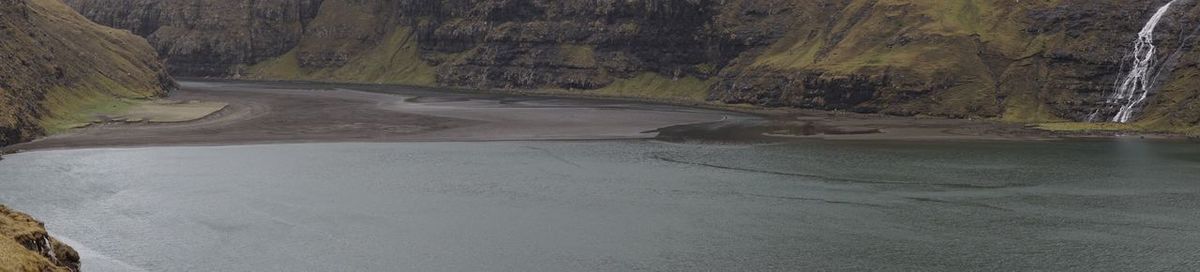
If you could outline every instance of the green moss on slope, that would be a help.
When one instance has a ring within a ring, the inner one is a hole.
[[[300,67],[298,59],[296,57],[296,50],[294,49],[285,54],[274,58],[263,61],[248,67],[243,76],[258,79],[285,80],[297,80],[304,79],[307,75]]]
[[[75,250],[49,236],[42,223],[36,220],[29,215],[12,210],[0,204],[0,271],[24,272],[73,271],[79,271],[79,255]],[[36,245],[31,249],[29,245]]]
[[[245,76],[251,78],[277,80],[309,80],[417,85],[435,85],[434,67],[421,60],[416,37],[409,27],[398,24],[394,18],[378,15],[380,9],[388,8],[385,2],[323,1],[318,15],[308,25],[307,32],[321,34],[305,35],[296,47],[284,55],[255,64],[245,69]]]
[[[1200,92],[1196,91],[1200,83],[1200,70],[1192,69],[1183,69],[1176,72],[1173,79],[1157,93],[1155,99],[1147,105],[1146,112],[1142,114],[1147,117],[1139,120],[1137,124],[1150,130],[1178,132],[1193,135],[1200,135]]]
[[[0,51],[5,58],[0,64],[0,104],[0,146],[33,138],[46,132],[58,132],[84,115],[114,107],[121,98],[143,98],[162,94],[175,85],[146,41],[128,32],[97,25],[76,13],[58,0],[17,0],[0,2]]]
[[[585,68],[592,68],[596,66],[596,57],[593,47],[584,45],[559,45],[559,51],[562,56],[562,62],[572,67]]]
[[[347,82],[362,82],[430,86],[435,84],[434,68],[420,59],[415,37],[409,32],[408,28],[398,28],[385,36],[382,41],[362,53],[354,54],[353,58],[342,66],[327,68],[302,68],[295,49],[282,56],[258,63],[246,69],[248,78],[279,80],[317,80]]]
[[[621,79],[603,88],[592,91],[597,94],[609,96],[657,99],[700,102],[705,101],[709,89],[715,82],[715,77],[705,80],[689,77],[674,79],[668,78],[656,73],[647,72],[629,79]]]

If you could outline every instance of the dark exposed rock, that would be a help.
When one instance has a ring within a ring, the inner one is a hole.
[[[78,0],[66,0],[93,21],[117,28],[128,29],[150,41],[167,61],[171,74],[198,76],[215,76],[226,75],[231,66],[244,63],[252,63],[280,55],[296,46],[308,21],[316,16],[322,0],[215,1],[163,0],[101,1]]]
[[[1016,121],[1083,120],[1094,113],[1106,114],[1110,103],[1105,98],[1119,74],[1125,52],[1146,19],[1167,0],[968,1],[788,0],[392,0],[370,1],[334,0],[281,0],[244,2],[225,0],[67,0],[98,22],[129,29],[150,38],[176,73],[197,76],[236,76],[255,71],[245,68],[276,57],[293,79],[362,80],[322,71],[381,66],[363,58],[388,47],[417,47],[413,59],[391,57],[390,65],[420,61],[435,84],[489,88],[535,88],[596,89],[649,71],[670,79],[686,77],[709,79],[709,99],[727,102],[910,115],[962,117],[1001,117]],[[1179,102],[1192,101],[1199,90],[1184,83],[1200,80],[1192,67],[1198,55],[1188,34],[1197,24],[1197,1],[1180,1],[1160,28],[1162,49],[1160,58],[1184,71],[1160,74],[1163,90],[1143,119],[1163,120],[1176,127],[1197,123],[1200,112]],[[387,37],[401,29],[412,33],[412,41],[390,44]]]
[[[501,88],[537,88],[544,87],[592,89],[607,85],[617,78],[628,78],[644,70],[672,76],[687,75],[704,78],[712,76],[716,69],[702,70],[696,66],[722,64],[738,52],[724,50],[705,33],[706,22],[714,15],[713,2],[676,0],[660,1],[524,1],[415,1],[411,5],[436,8],[404,15],[419,18],[433,18],[416,26],[422,50],[428,60],[438,62],[438,81],[443,84]],[[434,57],[440,55],[460,55],[441,62]]]
[[[26,214],[12,210],[0,204],[0,259],[0,270],[9,271],[64,271],[75,272],[80,271],[80,256],[74,249],[50,236],[45,229],[44,224]]]

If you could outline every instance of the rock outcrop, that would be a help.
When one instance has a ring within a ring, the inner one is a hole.
[[[261,1],[199,0],[67,0],[87,16],[108,25],[132,30],[151,39],[173,70],[185,75],[400,83],[490,88],[603,90],[636,82],[687,81],[691,92],[715,101],[905,115],[1000,118],[1016,121],[1082,120],[1095,113],[1112,115],[1105,94],[1111,91],[1132,40],[1149,15],[1168,0],[1078,0],[1050,1],[976,0],[806,0],[492,0],[472,1],[450,0],[283,0]],[[1161,57],[1173,72],[1161,74],[1162,87],[1140,120],[1156,127],[1197,127],[1200,119],[1197,59],[1200,54],[1194,47],[1200,4],[1190,0],[1180,0],[1161,27]]]
[[[160,95],[175,85],[153,50],[145,40],[124,30],[119,30],[95,24],[58,0],[0,0],[0,146],[28,140],[45,133],[47,128],[66,122],[67,116],[90,107],[96,107],[119,97],[144,97]]]
[[[228,75],[230,65],[254,63],[281,55],[297,45],[307,24],[316,14],[322,0],[211,1],[168,0],[135,0],[131,1],[67,1],[89,18],[98,23],[130,31],[147,39],[167,61],[171,74],[194,76],[213,76]]]
[[[15,211],[0,204],[0,271],[25,272],[71,272],[80,271],[80,258],[78,253],[69,246],[55,239],[48,234],[43,224],[26,214]]]

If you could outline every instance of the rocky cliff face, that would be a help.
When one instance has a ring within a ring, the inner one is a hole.
[[[28,272],[71,271],[80,271],[80,263],[78,253],[70,247],[49,236],[42,223],[25,214],[10,209],[0,204],[0,271]]]
[[[437,0],[284,0],[262,1],[200,0],[67,0],[84,14],[104,24],[133,30],[149,38],[180,74],[402,83],[495,88],[546,88],[592,90],[599,93],[642,86],[677,86],[681,97],[702,97],[723,102],[896,114],[960,117],[998,117],[1016,121],[1082,120],[1093,114],[1112,115],[1106,100],[1136,33],[1153,12],[1168,0],[1105,0],[1023,1],[1001,0],[832,0],[810,1],[782,0],[497,0],[475,1]],[[1200,89],[1195,86],[1199,53],[1194,47],[1199,5],[1191,0],[1179,0],[1160,29],[1160,57],[1175,70],[1161,75],[1162,86],[1141,121],[1159,127],[1195,127],[1200,120],[1200,110],[1193,106]]]
[[[315,16],[321,0],[215,1],[163,0],[109,1],[87,1],[67,0],[79,11],[96,22],[121,29],[127,29],[149,40],[167,61],[172,74],[196,76],[214,76],[227,75],[230,66],[247,63],[254,63],[283,54],[295,46],[302,36],[307,23]]]
[[[163,68],[150,46],[141,38],[127,32],[98,25],[81,16],[60,1],[54,0],[0,0],[0,146],[30,139],[45,132],[46,127],[51,126],[73,112],[100,105],[117,97],[144,97],[162,94],[174,84]]]
[[[1116,113],[1107,100],[1136,34],[1158,7],[1169,1],[911,1],[842,1],[806,14],[802,5],[780,9],[793,15],[746,16],[771,12],[729,12],[728,26],[736,34],[741,21],[769,20],[773,17],[797,18],[787,30],[767,34],[770,45],[753,49],[720,73],[721,80],[712,90],[712,98],[728,102],[784,105],[906,115],[922,114],[955,117],[1000,117],[1015,121],[1085,120],[1094,113],[1102,117]],[[1200,7],[1190,1],[1179,1],[1160,30],[1161,59],[1172,59],[1173,72],[1161,74],[1165,85],[1155,104],[1148,107],[1143,122],[1152,127],[1196,127],[1198,120],[1193,105],[1200,88],[1185,86],[1200,51],[1195,50],[1193,33],[1200,23],[1195,17]],[[800,5],[784,1],[777,5]]]

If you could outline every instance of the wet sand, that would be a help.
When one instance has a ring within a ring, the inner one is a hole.
[[[835,140],[908,140],[925,141],[964,140],[1045,140],[1070,137],[1013,124],[989,121],[902,117],[800,110],[770,110],[742,109],[738,111],[643,103],[634,101],[479,93],[411,87],[381,85],[195,80],[181,82],[181,89],[173,92],[166,99],[178,101],[200,101],[229,104],[223,109],[199,120],[171,123],[138,123],[116,122],[96,125],[2,149],[3,153],[43,149],[172,145],[211,145],[312,142],[372,142],[558,140],[657,139],[671,141],[750,142],[773,142],[815,138]]]
[[[118,116],[105,118],[112,120],[122,120],[128,123],[146,122],[147,123],[173,123],[193,121],[209,116],[225,108],[229,104],[222,102],[182,101],[159,100],[144,101],[136,104]]]
[[[1022,125],[990,121],[935,118],[923,118],[844,113],[836,113],[798,110],[785,113],[766,115],[761,119],[753,119],[672,126],[660,129],[660,139],[676,141],[749,142],[778,142],[808,139],[843,140],[935,141],[1041,141],[1072,138],[1080,135],[1060,134],[1026,127]]]
[[[182,101],[207,101],[229,103],[224,109],[199,120],[174,123],[137,123],[115,122],[96,125],[5,148],[7,152],[43,149],[169,145],[213,145],[267,143],[322,142],[484,141],[515,140],[581,140],[654,138],[656,134],[649,131],[666,126],[717,121],[735,118],[754,118],[747,115],[709,110],[616,101],[500,96],[435,91],[401,87],[383,87],[317,84],[220,81],[184,81],[180,90],[172,92],[167,99]]]

